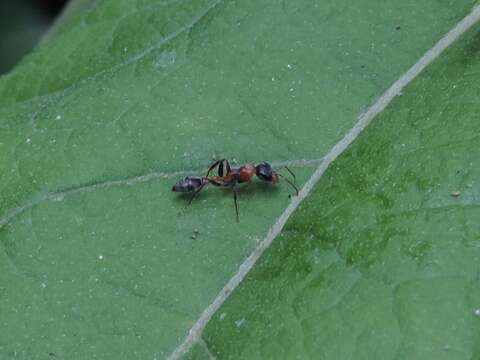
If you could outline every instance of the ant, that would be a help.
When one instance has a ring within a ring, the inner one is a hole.
[[[232,189],[233,193],[237,223],[239,221],[236,185],[242,183],[250,182],[255,175],[260,179],[267,182],[275,183],[279,182],[279,178],[283,177],[285,181],[295,189],[296,195],[298,195],[298,188],[289,180],[279,173],[273,170],[269,163],[263,162],[257,165],[247,164],[233,169],[227,159],[221,159],[212,164],[204,177],[187,177],[179,181],[173,186],[172,191],[193,193],[189,200],[187,206],[189,206],[198,193],[208,184],[220,187],[227,187]],[[296,176],[287,166],[283,166],[292,176],[295,182]],[[215,176],[208,176],[216,168],[218,168],[218,174]]]

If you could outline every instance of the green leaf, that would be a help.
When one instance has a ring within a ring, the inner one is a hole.
[[[471,9],[472,1],[385,1],[380,4],[369,1],[257,1],[198,0],[188,1],[107,0],[99,2],[82,1],[76,11],[74,7],[48,40],[9,74],[0,79],[0,308],[0,358],[51,358],[148,359],[163,358],[176,348],[205,309],[289,203],[289,189],[284,182],[275,187],[256,183],[239,191],[240,223],[235,222],[231,192],[208,189],[186,210],[185,200],[169,191],[173,182],[188,173],[201,175],[213,158],[227,157],[236,163],[270,161],[277,165],[290,163],[300,186],[312,173],[316,163],[354,125],[357,115]]]
[[[219,311],[204,333],[204,339],[210,352],[223,358],[412,359],[471,359],[479,357],[480,288],[478,284],[480,267],[480,149],[479,84],[480,78],[480,29],[479,25],[416,80],[364,132],[353,146],[333,165],[244,282]]]

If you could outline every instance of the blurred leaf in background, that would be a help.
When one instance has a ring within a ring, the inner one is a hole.
[[[16,1],[4,1],[0,2],[0,74],[4,74],[12,69],[14,65],[38,43],[45,32],[62,7],[65,1],[61,0],[46,0],[42,1],[26,0],[18,0]]]

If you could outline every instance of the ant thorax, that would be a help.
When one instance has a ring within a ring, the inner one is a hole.
[[[240,183],[250,181],[252,177],[256,174],[256,167],[250,164],[248,164],[243,166],[238,169],[238,179]]]

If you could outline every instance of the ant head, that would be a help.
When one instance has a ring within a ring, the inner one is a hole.
[[[263,162],[255,167],[256,171],[256,175],[262,180],[270,182],[274,182],[278,181],[278,176],[276,172],[272,169],[271,165],[265,162]]]

